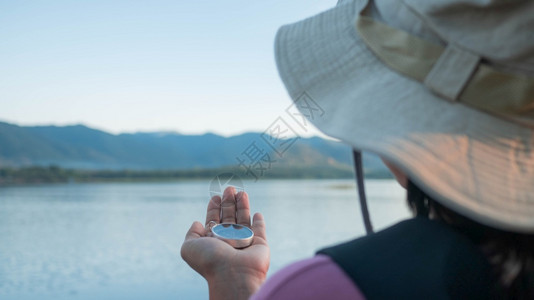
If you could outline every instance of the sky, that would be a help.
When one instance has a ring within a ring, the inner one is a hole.
[[[81,124],[113,133],[148,131],[171,131],[186,134],[199,134],[211,132],[228,136],[249,131],[264,131],[291,103],[276,70],[273,47],[275,33],[281,25],[294,22],[315,14],[334,6],[336,1],[294,0],[200,0],[190,1],[176,0],[126,1],[116,0],[94,1],[60,0],[48,1],[0,0],[0,121],[24,125],[62,125]]]

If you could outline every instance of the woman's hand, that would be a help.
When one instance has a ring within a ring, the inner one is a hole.
[[[235,249],[224,241],[211,237],[211,232],[199,222],[194,222],[188,232],[181,249],[182,258],[195,270],[208,281],[210,293],[210,299],[248,299],[258,288],[264,280],[269,266],[269,249],[265,234],[265,223],[263,217],[259,212],[255,214],[251,226],[249,199],[245,192],[235,193],[234,187],[227,187],[223,193],[223,197],[215,196],[211,199],[208,205],[205,225],[213,221],[217,223],[236,223],[250,227],[255,232],[252,245],[243,249]]]

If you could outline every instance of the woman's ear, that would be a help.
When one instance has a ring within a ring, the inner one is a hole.
[[[403,188],[407,189],[408,183],[408,179],[405,173],[403,172],[397,167],[388,161],[382,158],[381,158],[384,163],[389,169],[395,177],[397,181]]]

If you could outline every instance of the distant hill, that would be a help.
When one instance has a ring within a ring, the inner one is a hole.
[[[11,167],[44,166],[54,165],[63,168],[98,170],[165,170],[210,169],[238,165],[237,158],[245,159],[247,150],[256,150],[269,155],[272,168],[281,167],[323,167],[352,168],[351,152],[349,147],[338,142],[323,139],[318,137],[300,138],[290,145],[283,154],[279,155],[272,150],[267,141],[271,138],[260,133],[247,133],[230,137],[225,137],[213,134],[195,135],[183,135],[175,133],[140,133],[115,135],[81,125],[59,127],[55,126],[44,126],[26,127],[0,122],[0,168]],[[364,155],[364,164],[367,171],[383,173],[388,171],[376,156]],[[250,151],[249,155],[257,157],[258,152]]]

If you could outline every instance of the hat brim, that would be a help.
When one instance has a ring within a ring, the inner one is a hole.
[[[313,115],[309,119],[316,127],[328,135],[340,139],[355,148],[373,152],[397,165],[417,184],[431,196],[447,207],[480,223],[504,230],[530,233],[534,232],[534,135],[532,130],[458,103],[452,103],[435,95],[420,83],[392,71],[378,60],[359,37],[355,25],[356,20],[367,1],[353,1],[299,22],[282,27],[277,33],[275,47],[276,61],[281,78],[291,98],[296,101],[305,94],[325,112],[321,116]]]

